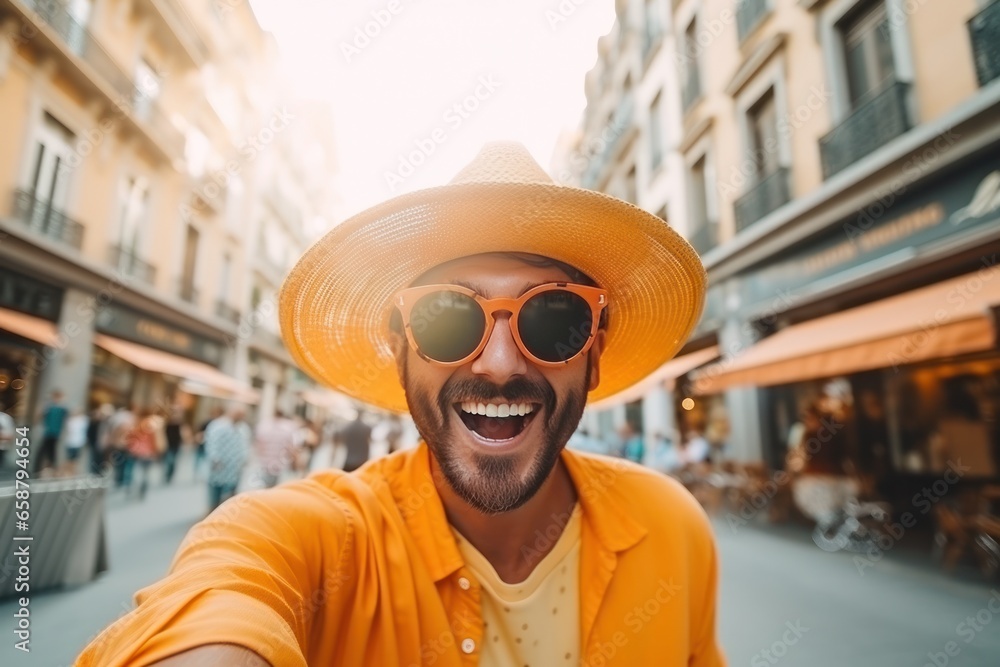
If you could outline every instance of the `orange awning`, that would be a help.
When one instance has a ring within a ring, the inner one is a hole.
[[[203,393],[252,403],[259,399],[256,391],[247,384],[229,376],[208,364],[117,338],[97,333],[94,337],[94,343],[107,351],[144,370],[160,373],[180,378],[187,381],[182,389],[196,388],[190,393]],[[201,386],[214,391],[198,392],[197,387]]]
[[[705,364],[719,356],[718,346],[713,346],[676,357],[667,362],[637,384],[619,393],[587,406],[592,409],[604,409],[638,400],[658,385],[665,384],[672,389],[673,381],[694,369]]]
[[[7,331],[50,347],[57,347],[58,333],[56,324],[47,320],[0,307],[0,328]]]
[[[996,335],[989,308],[1000,303],[1000,270],[990,268],[893,297],[786,328],[754,345],[741,354],[700,370],[693,386],[697,394],[717,393],[729,387],[743,385],[770,386],[882,368],[890,368],[925,360],[987,350],[995,346]]]

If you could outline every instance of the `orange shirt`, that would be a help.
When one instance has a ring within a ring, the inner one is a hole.
[[[76,661],[79,667],[143,666],[207,643],[232,643],[252,649],[276,667],[344,665],[457,667],[477,665],[483,634],[479,584],[462,559],[431,478],[428,449],[424,445],[377,460],[351,474],[328,470],[278,488],[238,495],[192,529],[178,551],[167,578],[137,593],[137,608],[97,636]],[[715,636],[717,557],[709,523],[694,499],[673,480],[627,462],[565,450],[562,456],[578,492],[582,516],[579,580],[580,633],[585,666],[678,665],[713,667],[725,665]],[[538,548],[543,550],[549,537],[539,533]]]

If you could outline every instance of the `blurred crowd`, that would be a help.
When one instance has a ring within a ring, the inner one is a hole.
[[[55,389],[35,417],[42,431],[32,434],[31,465],[37,478],[70,477],[87,474],[107,477],[112,488],[121,491],[126,498],[144,500],[154,479],[165,485],[174,484],[182,452],[188,449],[191,468],[187,478],[207,484],[209,512],[243,488],[269,488],[290,477],[300,476],[317,469],[337,467],[351,472],[373,456],[373,443],[380,452],[390,453],[402,447],[404,431],[401,420],[395,416],[384,417],[359,411],[354,419],[334,418],[324,421],[312,421],[277,410],[273,415],[252,422],[245,407],[237,404],[213,407],[207,419],[194,424],[183,405],[154,406],[101,404],[89,412],[67,407],[62,392]],[[15,439],[15,421],[5,412],[0,411],[0,468]]]

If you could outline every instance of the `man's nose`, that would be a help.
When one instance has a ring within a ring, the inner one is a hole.
[[[528,370],[527,361],[516,344],[510,326],[510,316],[498,314],[496,322],[485,347],[481,353],[472,363],[471,370],[475,374],[489,379],[497,385],[502,385],[514,377],[526,374]]]

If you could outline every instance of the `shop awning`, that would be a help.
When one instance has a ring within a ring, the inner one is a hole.
[[[8,309],[0,308],[0,328],[20,336],[50,347],[57,347],[58,332],[57,327],[53,322]]]
[[[664,384],[671,389],[676,379],[701,366],[715,359],[719,356],[718,346],[713,346],[676,357],[667,362],[643,380],[629,388],[605,399],[588,405],[590,409],[604,409],[638,400],[659,384]]]
[[[186,382],[181,388],[185,390],[194,389],[188,393],[196,393],[252,403],[259,401],[258,393],[250,386],[205,363],[183,357],[128,341],[98,333],[94,335],[94,343],[107,351],[144,370],[160,373],[180,378]],[[203,387],[204,391],[198,391],[198,387]]]
[[[987,350],[996,345],[996,334],[990,308],[1000,304],[1000,270],[991,268],[831,315],[786,328],[754,345],[741,354],[703,369],[695,377],[694,389],[697,394],[716,393],[729,387],[743,385],[769,386],[882,368],[890,368],[925,360]]]

